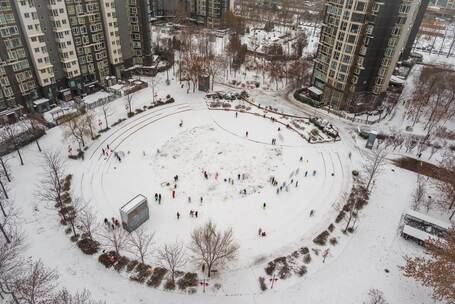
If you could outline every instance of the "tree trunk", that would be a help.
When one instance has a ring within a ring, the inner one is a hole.
[[[0,223],[0,229],[6,240],[6,241],[8,244],[11,243],[11,242],[5,230],[4,229],[3,225]]]
[[[9,199],[7,192],[2,181],[1,180],[0,178],[0,185],[4,194],[6,199]],[[6,215],[5,216],[6,218]]]
[[[211,275],[212,264],[211,266],[211,264],[207,264],[207,273],[208,271],[207,275],[209,279]]]
[[[20,152],[20,149],[16,147],[17,152],[19,156],[22,167],[24,164],[22,156]]]
[[[105,126],[106,130],[109,128],[108,125],[107,114],[104,110],[104,115],[106,127]]]
[[[11,180],[7,169],[4,163],[2,158],[0,156],[0,162],[2,166],[4,173],[9,183],[10,181],[11,183]]]

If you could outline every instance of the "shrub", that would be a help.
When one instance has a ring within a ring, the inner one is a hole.
[[[88,255],[92,255],[98,252],[99,247],[99,243],[89,238],[84,238],[80,240],[79,240],[77,244],[79,248],[80,248],[82,252]]]
[[[167,280],[164,286],[165,289],[168,290],[174,290],[176,286],[175,282],[170,279],[168,280]]]
[[[94,136],[93,139],[94,140],[96,140],[102,136],[99,134],[98,134]]]
[[[272,260],[271,263],[270,261],[265,269],[266,274],[268,275],[272,275],[275,270],[276,266],[274,262]]]
[[[195,294],[197,291],[197,289],[195,288],[190,288],[188,291],[189,294]]]
[[[177,281],[177,284],[180,290],[183,290],[187,288],[188,287],[193,287],[197,286],[198,282],[197,277],[197,273],[193,273],[187,272],[189,273],[185,273],[185,274],[182,278]]]
[[[309,252],[309,251],[308,247],[304,247],[300,248],[300,253],[303,254],[308,254]]]
[[[148,265],[141,263],[139,263],[136,268],[136,270],[135,268],[136,274],[131,276],[130,277],[131,280],[136,281],[140,283],[143,283],[152,272],[152,267]]]
[[[71,227],[67,227],[65,230],[66,235],[67,234],[71,234],[72,232],[72,231]]]
[[[171,97],[168,93],[166,96],[166,99],[170,99]]]
[[[329,240],[330,244],[334,246],[338,243],[336,238],[334,237]]]
[[[60,208],[60,210],[59,211],[62,216],[67,216],[65,215],[72,214],[74,211],[74,207],[72,206],[67,206]]]
[[[159,287],[163,279],[163,278],[167,272],[167,269],[159,267],[156,267],[153,272],[150,278],[147,282],[147,285],[155,288]]]
[[[119,119],[115,122],[112,124],[112,127],[117,125],[121,123],[127,119],[121,118]]]
[[[360,198],[357,201],[356,205],[358,210],[360,210],[369,203],[368,202],[368,201],[364,199]]]
[[[284,263],[278,273],[279,278],[283,280],[289,278],[291,274],[291,270],[289,266],[286,261],[285,265]]]
[[[65,192],[70,190],[71,182],[64,181],[66,182],[63,183],[62,189],[64,192],[65,190]]]
[[[134,116],[136,114],[133,112],[128,112],[127,115],[128,118],[130,118]]]
[[[352,173],[353,176],[359,176],[359,171],[357,170],[353,170]]]
[[[98,131],[100,133],[108,132],[106,131],[110,130],[110,128],[104,128]]]
[[[127,257],[123,256],[121,256],[118,260],[118,262],[114,265],[114,269],[119,272],[123,270],[130,261]]]
[[[333,232],[335,228],[335,225],[334,227],[333,223],[329,225],[328,230],[331,232]]]
[[[220,290],[222,286],[220,283],[216,283],[215,282],[214,287],[216,290]]]
[[[102,264],[107,268],[109,268],[116,262],[118,257],[115,251],[109,251],[111,252],[106,252],[100,255],[98,259],[98,261]]]
[[[134,260],[130,261],[127,265],[127,270],[125,271],[130,272],[140,263],[137,260]]]
[[[267,285],[265,283],[265,278],[263,277],[259,277],[258,281],[259,280],[260,289],[263,291],[267,290]]]
[[[335,223],[338,223],[342,221],[345,216],[345,213],[342,209],[336,218],[335,221]]]
[[[64,226],[68,224],[67,223],[64,219],[61,219],[60,222],[60,224]]]
[[[71,235],[70,240],[73,242],[77,242],[79,238],[79,234],[77,234],[72,236]]]
[[[293,258],[297,258],[298,257],[300,253],[298,251],[294,251],[291,255]]]
[[[84,151],[80,150],[77,151],[79,152],[75,155],[68,155],[68,159],[69,158],[74,160],[81,159],[79,158],[84,159]]]
[[[309,264],[311,261],[311,256],[308,252],[308,254],[305,254],[303,260],[303,261],[305,264]]]
[[[329,232],[325,230],[316,237],[313,241],[314,243],[322,246],[326,244],[327,239],[330,233]]]
[[[301,277],[305,274],[307,273],[307,267],[304,265],[301,266],[297,269],[296,274]]]
[[[136,114],[138,114],[144,112],[144,110],[142,109],[137,109],[135,110]]]

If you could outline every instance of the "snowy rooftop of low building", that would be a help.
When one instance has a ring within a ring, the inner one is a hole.
[[[34,105],[36,106],[50,102],[48,101],[50,100],[45,98],[42,98],[38,99],[34,101],[33,102]]]
[[[84,103],[89,104],[93,103],[97,101],[102,98],[105,98],[111,95],[113,95],[109,93],[104,91],[99,91],[93,94],[88,95],[83,98]]]
[[[417,239],[424,241],[431,239],[438,239],[438,237],[430,234],[426,232],[408,225],[405,225],[403,228],[403,233],[407,235],[411,236]]]
[[[129,201],[129,202],[122,206],[120,210],[125,213],[128,213],[137,207],[145,201],[147,200],[146,197],[140,194],[138,195]]]
[[[312,86],[308,88],[309,91],[317,95],[321,95],[324,93],[321,90],[313,86]]]
[[[446,222],[442,221],[427,215],[410,209],[410,210],[407,211],[406,215],[431,224],[442,228],[447,230],[450,228],[450,224]]]
[[[114,90],[120,90],[125,86],[121,84],[116,84],[110,87],[110,88]]]

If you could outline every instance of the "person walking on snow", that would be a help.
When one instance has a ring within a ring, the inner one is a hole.
[[[238,112],[235,112],[235,116],[237,119],[238,115]]]
[[[158,201],[158,194],[156,192],[155,194],[154,198],[155,196],[155,201]]]
[[[248,137],[248,131],[246,131],[246,137]]]
[[[203,197],[201,195],[200,200],[201,205],[203,202]]]
[[[305,177],[307,177],[308,171],[305,172]]]
[[[175,189],[174,191],[173,189],[172,194],[173,199],[175,199]]]
[[[258,235],[261,236],[262,230],[260,227],[258,230]]]
[[[177,214],[177,219],[181,218],[180,217],[180,213],[178,211],[177,213],[176,216]]]
[[[191,198],[192,197],[188,196],[188,203],[191,203]]]
[[[263,205],[263,209],[267,208],[266,207],[266,203],[264,201]]]
[[[196,218],[198,217],[198,211],[194,211],[196,212],[194,213]]]
[[[158,202],[160,205],[161,202],[161,198],[162,200],[161,192],[158,196]]]

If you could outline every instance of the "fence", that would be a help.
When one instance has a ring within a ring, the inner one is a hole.
[[[110,103],[115,100],[121,97],[121,96],[115,93],[113,93],[113,94],[103,98],[99,98],[97,101],[90,103],[86,103],[86,109],[90,110],[103,105]]]

